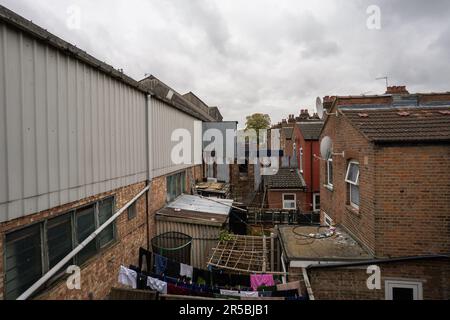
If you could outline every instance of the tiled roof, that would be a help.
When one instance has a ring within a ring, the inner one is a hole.
[[[320,121],[310,121],[306,122],[299,122],[298,125],[302,134],[304,139],[307,140],[318,140],[323,126],[324,122]]]
[[[306,184],[303,177],[298,169],[284,168],[279,168],[278,172],[274,175],[266,176],[267,186],[270,189],[302,189],[306,187]]]
[[[439,107],[412,107],[373,109],[346,109],[340,110],[344,115],[352,124],[356,128],[365,136],[370,140],[375,142],[424,141],[450,141],[450,106],[443,106]]]

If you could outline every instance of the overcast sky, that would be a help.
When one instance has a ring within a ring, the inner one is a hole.
[[[242,127],[245,123],[245,116],[257,112],[269,113],[274,123],[304,108],[314,109],[316,96],[356,94],[376,94],[385,92],[385,83],[375,78],[387,75],[391,85],[407,85],[409,92],[450,91],[450,1],[390,0],[271,1],[263,0],[41,0],[0,0],[1,4],[113,66],[124,69],[125,73],[139,81],[146,74],[152,74],[181,93],[192,91],[210,105],[218,105],[226,120],[238,120]],[[370,5],[377,5],[381,11],[381,29],[369,29],[366,24],[369,17],[367,10]]]

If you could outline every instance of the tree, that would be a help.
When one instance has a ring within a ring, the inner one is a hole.
[[[269,129],[271,124],[271,120],[269,114],[256,113],[246,117],[246,129],[244,130],[254,129],[258,134],[260,129]]]
[[[269,114],[256,113],[246,117],[246,126],[245,130],[248,131],[246,130],[252,129],[256,131],[257,139],[257,145],[259,145],[259,131],[263,129],[269,129],[271,124],[271,120]]]

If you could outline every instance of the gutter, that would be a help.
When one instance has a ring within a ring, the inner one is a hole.
[[[375,259],[365,260],[354,262],[339,263],[323,264],[317,264],[308,266],[306,269],[312,269],[333,268],[346,267],[361,266],[373,264],[381,264],[390,263],[411,261],[432,260],[446,259],[450,259],[450,252],[449,254],[435,255],[414,256],[400,257],[396,258],[380,259]]]
[[[106,228],[113,222],[126,210],[134,203],[145,193],[149,190],[149,186],[147,186],[141,191],[131,200],[120,209],[110,218],[90,235],[81,243],[67,255],[29,288],[16,299],[19,300],[26,300],[34,293],[47,281],[53,276],[73,258],[77,254],[84,248],[93,240]]]

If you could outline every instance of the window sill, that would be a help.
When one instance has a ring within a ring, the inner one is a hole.
[[[328,185],[327,184],[323,185],[326,189],[332,192],[334,191],[334,189],[332,185]]]
[[[361,216],[359,208],[356,208],[351,205],[347,204],[346,207],[346,211],[358,217],[360,217]]]

